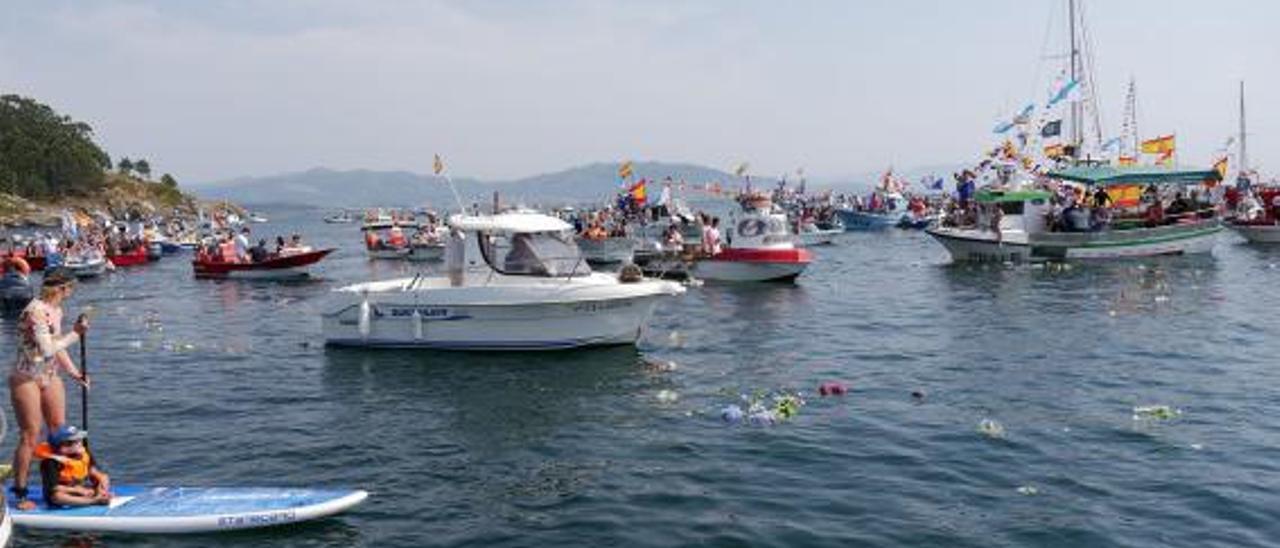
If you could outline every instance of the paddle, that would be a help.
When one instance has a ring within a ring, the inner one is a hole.
[[[79,340],[80,362],[80,367],[82,378],[85,382],[81,382],[81,402],[82,420],[81,428],[87,431],[89,427],[88,400],[88,389],[87,382],[88,378],[86,341],[87,333],[81,335]],[[83,313],[78,321],[82,321],[84,317]]]

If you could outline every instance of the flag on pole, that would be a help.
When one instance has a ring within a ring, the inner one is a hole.
[[[1175,136],[1172,134],[1148,140],[1142,142],[1140,146],[1141,153],[1171,155],[1175,148]]]
[[[1224,156],[1216,162],[1213,167],[1215,171],[1217,171],[1221,179],[1225,180],[1227,175],[1228,167],[1228,158]]]
[[[643,206],[646,202],[646,191],[647,179],[641,179],[630,187],[629,193],[633,201],[636,205]]]
[[[1044,147],[1044,152],[1045,156],[1051,159],[1055,159],[1064,155],[1065,155],[1065,147],[1061,144],[1055,144]]]
[[[735,176],[741,177],[748,171],[749,165],[747,162],[742,162],[735,170]]]
[[[1166,166],[1171,165],[1174,153],[1173,148],[1167,151],[1160,154],[1156,161],[1156,165]]]
[[[435,175],[440,175],[444,169],[444,165],[441,158],[439,154],[434,154],[433,170]]]
[[[630,161],[624,161],[620,166],[618,170],[618,174],[620,179],[626,179],[632,177],[633,173],[633,163]]]
[[[1071,80],[1064,85],[1051,95],[1045,107],[1046,109],[1051,107],[1064,100],[1072,98],[1072,93],[1079,87],[1079,80]]]
[[[1123,155],[1118,157],[1117,161],[1118,165],[1123,166],[1131,166],[1137,164],[1137,158],[1132,156],[1125,156]]]

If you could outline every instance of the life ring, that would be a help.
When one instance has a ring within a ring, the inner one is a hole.
[[[15,270],[24,276],[30,275],[31,270],[30,265],[24,258],[16,256],[11,256],[4,260],[3,269],[5,273]]]

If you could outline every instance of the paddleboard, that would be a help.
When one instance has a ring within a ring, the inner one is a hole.
[[[361,490],[335,490],[276,488],[204,488],[113,486],[113,498],[110,505],[52,509],[45,506],[39,486],[30,486],[30,499],[41,503],[37,509],[28,511],[18,510],[11,500],[7,504],[14,524],[31,528],[136,533],[193,533],[269,527],[323,518],[349,509],[367,498],[368,492]]]

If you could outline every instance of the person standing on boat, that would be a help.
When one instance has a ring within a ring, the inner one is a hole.
[[[72,361],[66,349],[78,342],[89,328],[89,322],[83,314],[76,322],[72,333],[63,334],[61,325],[63,317],[62,304],[73,292],[73,279],[59,273],[51,273],[44,279],[39,297],[31,302],[18,319],[18,355],[8,379],[11,400],[19,430],[13,461],[15,475],[12,491],[19,509],[32,510],[36,504],[28,499],[27,477],[42,423],[54,432],[65,423],[65,389],[58,370],[64,371],[83,387],[89,387],[89,380]]]
[[[238,262],[249,262],[249,252],[250,247],[249,236],[251,232],[250,227],[246,226],[234,237],[235,255]]]

